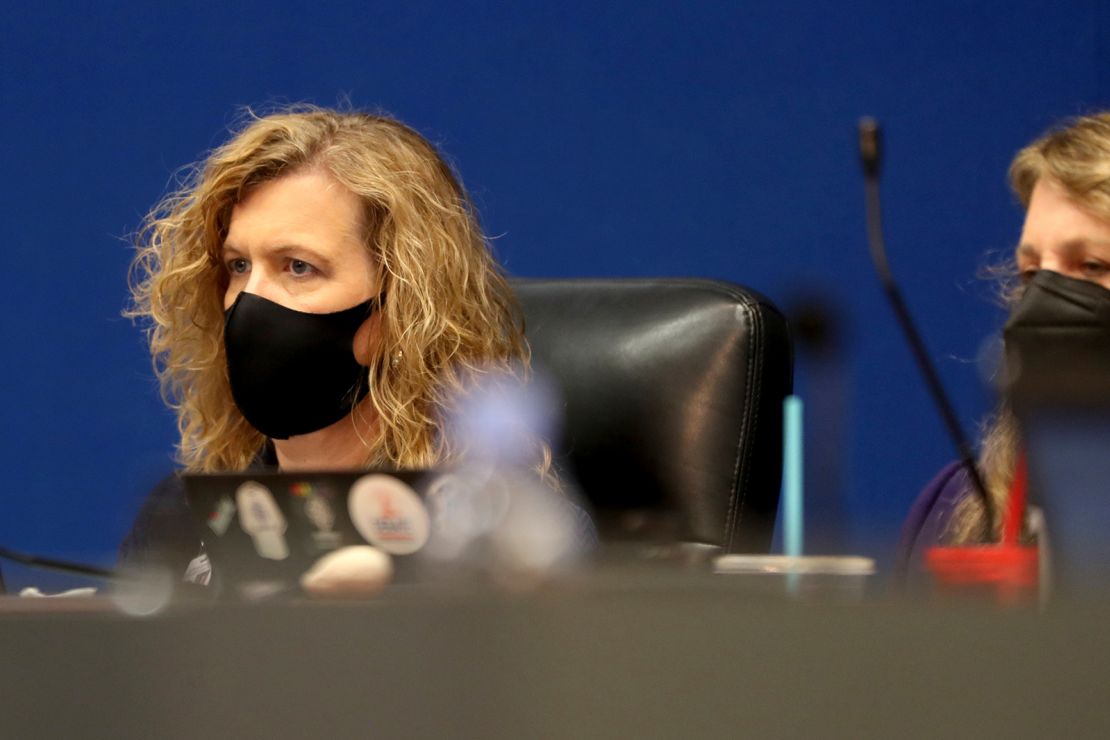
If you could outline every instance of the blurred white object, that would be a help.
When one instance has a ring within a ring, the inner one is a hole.
[[[531,572],[550,570],[567,562],[578,553],[577,529],[568,502],[561,494],[551,490],[535,475],[522,471],[516,474],[504,474],[501,483],[511,491],[511,502],[500,524],[491,534],[491,540],[498,557],[500,569]]]
[[[45,593],[36,587],[27,587],[20,591],[19,596],[25,598],[72,598],[87,597],[95,595],[98,590],[94,587],[85,587],[72,589],[52,594]]]
[[[429,485],[426,495],[432,512],[432,529],[433,533],[427,554],[439,560],[451,560],[461,557],[472,544],[501,526],[510,505],[510,490],[489,464],[483,465],[469,465],[441,476]]]
[[[771,583],[777,583],[777,579],[781,578],[785,593],[792,598],[827,600],[858,601],[865,596],[870,578],[876,574],[875,561],[871,558],[856,556],[802,556],[730,554],[717,557],[714,561],[713,571],[718,574],[727,574],[733,577],[744,576],[751,578],[767,579]]]
[[[455,561],[515,587],[539,579],[544,573],[572,563],[582,550],[575,510],[562,492],[553,490],[531,470],[469,466],[455,471],[434,482],[428,489],[429,503],[433,511],[433,531],[427,551],[428,556],[444,561]]]
[[[565,494],[573,488],[569,481],[559,481],[564,490],[555,490],[537,474],[544,454],[544,442],[558,437],[561,405],[555,387],[537,372],[527,382],[516,373],[490,372],[458,399],[457,411],[448,428],[453,448],[463,451],[466,464],[430,484],[427,495],[433,518],[428,554],[443,561],[452,560],[514,588],[539,581],[543,575],[572,561],[582,550],[574,508]]]
[[[176,583],[179,577],[168,568],[163,566],[148,566],[136,568],[124,567],[120,572],[121,578],[111,584],[107,595],[121,612],[130,616],[141,617],[151,616],[160,613],[169,605],[173,597]]]
[[[717,557],[714,562],[714,572],[720,574],[786,574],[793,573],[850,576],[864,576],[876,574],[875,561],[871,558],[856,556],[803,556],[730,554]]]
[[[393,574],[392,560],[387,553],[368,545],[360,545],[341,548],[322,557],[300,579],[301,587],[312,596],[334,598],[362,598],[377,594],[391,581]]]

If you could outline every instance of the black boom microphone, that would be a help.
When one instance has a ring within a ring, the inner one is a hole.
[[[981,499],[990,531],[995,521],[994,505],[987,491],[977,466],[972,448],[963,432],[952,406],[926,350],[925,346],[890,270],[883,237],[879,181],[881,158],[881,130],[874,118],[862,118],[858,125],[860,157],[865,177],[867,228],[871,257],[885,293],[946,428],[976,492]]]

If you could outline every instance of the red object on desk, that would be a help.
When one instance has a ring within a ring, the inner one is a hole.
[[[997,603],[1007,606],[1035,602],[1039,583],[1039,552],[1036,546],[1027,546],[1018,544],[1026,508],[1027,472],[1026,460],[1023,453],[1018,461],[1002,526],[1002,541],[996,545],[952,547],[932,547],[925,551],[925,563],[941,593],[954,596],[974,593],[992,596]]]

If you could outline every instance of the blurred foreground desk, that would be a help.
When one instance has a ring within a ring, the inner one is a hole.
[[[349,604],[305,603],[187,608],[144,619],[123,617],[88,604],[29,612],[26,604],[0,603],[0,689],[4,698],[0,727],[1,738],[612,737],[1049,737],[1110,735],[1110,608],[1058,609],[1043,615],[893,603],[793,604],[725,577],[686,573],[681,577],[642,575],[553,586],[529,595],[396,590],[375,601]]]

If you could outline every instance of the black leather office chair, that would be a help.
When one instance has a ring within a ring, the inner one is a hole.
[[[603,539],[671,538],[720,546],[725,552],[764,552],[769,549],[778,502],[781,475],[782,401],[792,388],[792,349],[786,319],[767,299],[742,286],[720,281],[689,279],[518,279],[511,282],[522,304],[536,370],[548,373],[562,390],[565,404],[564,436],[557,454],[565,471],[575,478],[593,507]]]

